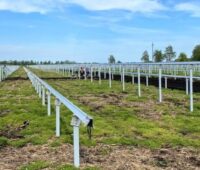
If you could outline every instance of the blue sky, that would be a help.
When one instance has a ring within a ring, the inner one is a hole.
[[[139,61],[144,50],[147,50],[151,56],[151,44],[154,43],[156,49],[164,51],[166,46],[172,45],[177,53],[184,52],[190,57],[193,49],[195,45],[200,44],[200,2],[197,0],[192,1],[180,0],[88,0],[0,0],[0,60],[50,60],[54,61],[59,60],[71,60],[79,62],[107,62],[108,55],[113,54],[117,60],[128,62]]]

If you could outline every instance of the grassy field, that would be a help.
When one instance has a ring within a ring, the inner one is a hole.
[[[163,95],[164,103],[158,103],[158,89],[152,86],[148,87],[142,86],[142,98],[137,98],[137,85],[134,86],[129,83],[126,84],[126,91],[122,93],[122,87],[120,83],[121,82],[113,81],[111,90],[108,85],[108,81],[102,81],[102,85],[98,85],[98,81],[91,83],[90,80],[86,81],[82,80],[74,80],[68,81],[62,80],[54,81],[49,80],[48,83],[52,85],[56,89],[69,99],[71,100],[89,114],[93,116],[95,120],[94,142],[113,144],[123,144],[141,146],[156,148],[162,147],[167,145],[176,146],[187,146],[200,147],[200,128],[198,124],[200,121],[199,105],[198,104],[200,100],[200,95],[196,93],[194,100],[195,106],[194,113],[189,113],[189,98],[186,96],[184,91],[172,90],[163,89]],[[38,76],[43,76],[43,72],[36,72]],[[85,144],[89,143],[87,140]]]
[[[158,88],[151,86],[147,87],[142,84],[142,98],[137,98],[137,85],[132,85],[126,82],[126,91],[122,93],[122,86],[120,82],[116,81],[112,82],[111,90],[107,80],[102,80],[102,85],[98,85],[98,81],[90,82],[90,80],[53,80],[49,79],[47,82],[87,113],[94,118],[94,127],[92,135],[92,141],[88,139],[86,127],[82,126],[80,130],[81,156],[83,168],[90,169],[108,169],[127,168],[124,162],[130,162],[130,167],[134,167],[131,160],[133,159],[144,168],[151,169],[157,169],[165,167],[173,168],[180,162],[187,162],[186,169],[194,168],[199,166],[200,158],[200,128],[199,124],[200,120],[200,94],[195,93],[194,98],[194,113],[189,113],[189,99],[183,91],[163,89],[163,103],[158,103]],[[10,80],[0,83],[0,131],[1,135],[0,140],[0,152],[8,149],[8,153],[16,152],[20,154],[24,150],[28,153],[30,148],[40,155],[46,155],[49,159],[44,156],[30,159],[27,164],[25,160],[12,165],[22,169],[75,169],[70,165],[73,156],[62,151],[69,149],[69,153],[72,153],[72,128],[70,124],[72,113],[63,106],[61,106],[61,138],[55,138],[55,123],[54,106],[52,103],[52,109],[53,115],[48,118],[46,107],[42,107],[41,101],[28,80],[14,80]],[[45,77],[56,77],[59,73],[49,73],[37,70],[33,70],[38,76]],[[10,77],[26,77],[24,70],[21,68]],[[160,152],[167,148],[167,154],[160,161]],[[20,129],[24,121],[29,121],[29,125],[25,129]],[[144,153],[146,156],[146,163],[139,155]],[[123,160],[120,165],[108,159],[116,160],[116,162]],[[195,161],[191,161],[187,156],[195,157]],[[179,159],[180,152],[187,153],[182,155]],[[54,161],[56,155],[59,161]],[[170,159],[175,159],[174,164]],[[153,158],[158,154],[159,158]],[[63,77],[60,73],[58,77]],[[54,154],[55,151],[60,154]],[[86,160],[89,156],[90,160]],[[51,102],[54,103],[54,98]],[[87,168],[92,166],[94,168]]]

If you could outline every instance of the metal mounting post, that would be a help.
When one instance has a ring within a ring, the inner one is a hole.
[[[109,86],[111,89],[112,85],[112,83],[111,80],[112,82],[111,77],[111,67],[109,67]]]
[[[93,82],[93,68],[91,66],[91,75],[90,73],[91,77],[91,82]]]
[[[167,77],[165,77],[165,89],[169,88],[168,87],[167,81]]]
[[[114,80],[114,72],[115,74],[114,70],[115,71],[113,67],[112,72],[112,80]]]
[[[159,102],[162,102],[162,70],[163,69],[159,68]]]
[[[133,73],[132,76],[132,84],[135,84],[134,75]]]
[[[193,112],[193,71],[194,70],[190,69],[190,111]]]
[[[68,70],[68,75],[71,76],[71,72],[69,67]]]
[[[48,91],[46,92],[47,96],[47,106],[48,116],[52,115],[51,114],[51,93]]]
[[[101,67],[99,67],[98,71],[99,83],[101,86]]]
[[[107,73],[105,66],[104,68],[104,79],[106,79],[106,71]]]
[[[138,72],[138,96],[141,97],[141,90],[140,77],[140,68],[139,66],[137,70]]]
[[[45,89],[42,85],[42,105],[45,106]]]
[[[119,71],[121,78],[121,84],[122,82],[122,65],[119,66]]]
[[[71,123],[71,124],[73,127],[73,136],[74,152],[74,166],[78,168],[80,165],[80,158],[79,143],[79,127],[81,122],[79,118],[78,117],[74,115],[72,118]]]
[[[80,68],[77,69],[79,69],[78,72],[78,78],[80,79],[81,78],[80,73]]]
[[[87,70],[85,66],[84,73],[84,79],[87,80]]]
[[[55,100],[56,110],[56,137],[59,137],[60,135],[60,107],[61,103],[59,99],[57,99]]]
[[[190,94],[189,93],[189,80],[190,79],[186,78],[186,95]]]
[[[125,91],[125,78],[124,71],[125,71],[123,66],[122,71],[122,79],[123,91]]]
[[[149,79],[147,74],[146,76],[146,85],[148,88],[149,84]]]

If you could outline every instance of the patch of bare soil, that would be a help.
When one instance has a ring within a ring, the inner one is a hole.
[[[9,110],[3,110],[1,111],[0,109],[0,117],[2,117],[6,115],[12,111]]]
[[[7,125],[5,129],[1,130],[0,131],[0,136],[3,136],[10,139],[14,139],[23,138],[23,135],[20,134],[20,131],[24,129],[29,125],[29,121],[23,121],[25,122],[21,125],[17,127],[12,127],[11,125]]]
[[[96,164],[104,169],[112,170],[113,169],[121,170],[128,169],[132,170],[133,169],[181,169],[197,169],[200,165],[200,152],[192,149],[185,149],[187,148],[179,149],[163,149],[152,151],[148,149],[146,149],[124,146],[113,146],[101,145],[95,148],[91,148],[86,151],[86,159],[84,159],[85,163]],[[93,153],[91,156],[91,152]]]
[[[7,147],[5,148],[0,151],[0,170],[14,170],[19,168],[20,166],[25,165],[31,162],[38,161],[45,161],[58,165],[62,163],[71,163],[73,158],[72,150],[72,146],[70,145],[65,145],[55,148],[50,147],[47,145],[37,146],[31,145],[27,145],[26,147],[20,148]]]
[[[179,99],[165,98],[163,102],[163,104],[164,104],[168,107],[166,108],[170,108],[170,115],[172,116],[176,116],[178,114],[187,113],[188,109],[188,105],[189,101],[185,99],[181,99],[181,100]]]
[[[18,80],[15,81],[7,80],[7,84],[9,84],[8,89],[11,90],[15,90],[16,87],[17,89],[18,84],[22,84],[23,82],[23,80],[20,81]]]
[[[77,98],[80,103],[87,105],[92,108],[92,110],[96,111],[100,110],[106,105],[113,105],[120,106],[124,103],[122,101],[126,95],[127,94],[116,94],[112,93],[110,94],[103,94],[97,95],[93,96],[95,95],[80,96]]]
[[[116,94],[110,93],[112,94],[108,94],[96,95],[97,96],[92,95],[82,96],[77,98],[79,102],[88,106],[92,108],[93,111],[97,111],[102,109],[105,105],[113,105],[121,107],[132,108],[135,110],[137,115],[141,117],[156,120],[160,119],[160,118],[163,113],[160,110],[160,112],[155,109],[155,105],[158,103],[156,101],[150,100],[146,102],[140,102],[126,101],[124,100],[127,95],[125,94]]]
[[[85,96],[76,96],[75,99],[76,99],[81,103],[90,107],[92,111],[96,111],[96,112],[102,109],[107,105],[112,105],[120,107],[131,108],[135,111],[137,115],[143,118],[155,120],[159,120],[164,113],[165,111],[164,109],[160,110],[155,107],[160,104],[157,101],[149,99],[146,102],[128,101],[125,100],[127,96],[128,95],[124,93],[120,94],[109,93],[111,94],[107,94],[93,95],[89,94]],[[178,100],[174,101],[168,97],[166,97],[163,102],[162,104],[163,104],[165,108],[170,108],[170,114],[173,116],[177,115],[177,107],[180,107],[179,112],[183,113],[187,111],[187,107],[188,101],[184,100]]]
[[[145,118],[155,120],[159,120],[163,113],[162,111],[158,111],[156,108],[156,106],[158,103],[156,101],[150,100],[146,102],[131,102],[131,105],[134,109],[135,110],[137,115],[143,118]]]
[[[21,77],[23,76],[19,76],[17,77],[10,77],[6,78],[6,81],[13,81],[24,80],[28,80],[28,77],[27,76]]]
[[[192,149],[184,148],[178,148],[174,149],[170,148],[161,149],[152,151],[153,150],[142,148],[136,148],[132,146],[102,145],[100,144],[95,147],[81,147],[80,155],[81,157],[81,166],[84,167],[92,166],[99,167],[105,170],[125,170],[143,169],[147,170],[156,169],[176,169],[180,170],[184,169],[191,170],[199,169],[200,165],[200,151]],[[68,144],[53,148],[48,146],[48,144],[40,146],[27,145],[26,147],[20,148],[7,147],[0,151],[0,170],[12,170],[16,169],[20,166],[39,160],[46,161],[50,163],[50,167],[46,169],[53,169],[53,167],[64,164],[72,164],[73,160],[73,145]]]

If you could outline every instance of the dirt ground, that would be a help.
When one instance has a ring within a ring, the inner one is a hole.
[[[163,113],[162,111],[158,111],[155,106],[159,104],[158,102],[150,99],[146,102],[128,101],[125,100],[127,96],[127,94],[116,94],[118,95],[110,93],[112,94],[108,94],[96,95],[97,96],[92,95],[80,96],[75,97],[79,102],[92,108],[92,111],[96,111],[95,112],[104,108],[104,106],[108,105],[112,105],[120,107],[131,108],[133,108],[136,112],[137,115],[143,118],[145,118],[155,120],[159,120]],[[170,102],[164,102],[167,104]],[[172,109],[175,106],[171,106]]]
[[[104,145],[100,145],[100,144],[95,147],[81,147],[80,155],[81,157],[81,167],[95,166],[105,170],[127,170],[142,169],[147,170],[158,169],[176,169],[181,170],[185,169],[190,170],[196,170],[200,169],[200,152],[193,149],[179,148],[171,149],[173,148],[166,148],[157,150],[153,150],[142,148],[138,148],[131,146]],[[45,169],[53,170],[56,166],[64,164],[71,164],[73,161],[73,146],[69,144],[63,145],[56,147],[51,147],[47,144],[39,146],[29,145],[22,148],[7,147],[0,150],[0,170],[13,170],[17,169],[21,166],[32,162],[40,160],[49,162],[50,166]]]
[[[132,170],[137,169],[146,170],[163,169],[170,170],[174,169],[181,170],[200,170],[200,150],[196,150],[191,148],[165,148],[154,150],[143,148],[138,148],[133,146],[109,145],[99,144],[94,147],[81,147],[80,155],[81,157],[81,166],[82,168],[90,166],[98,167],[104,170]],[[51,147],[50,143],[43,145],[38,145],[38,146],[30,144],[26,145],[25,147],[19,148],[8,146],[4,148],[0,149],[0,170],[13,170],[17,169],[21,166],[36,161],[46,161],[50,163],[50,166],[45,170],[52,170],[56,167],[65,164],[72,164],[73,160],[73,145],[67,144],[55,147]],[[106,94],[96,96],[88,95],[83,97],[77,96],[78,101],[89,106],[96,111],[101,110],[104,106],[108,104],[115,105],[120,107],[122,106],[138,109],[137,114],[141,116],[146,118],[159,119],[162,112],[155,111],[153,106],[157,102],[149,100],[149,101],[145,103],[137,102],[127,102],[124,100],[128,94],[121,94],[117,95],[113,94]],[[8,137],[14,140],[22,136],[18,136],[18,132],[22,129],[16,128],[9,130],[5,131],[1,131],[1,135]],[[4,111],[0,112],[0,116],[10,113],[9,109]],[[169,105],[172,109],[174,106]],[[165,102],[171,103],[169,100]]]

